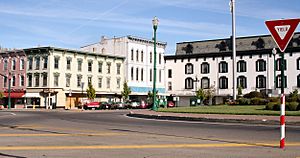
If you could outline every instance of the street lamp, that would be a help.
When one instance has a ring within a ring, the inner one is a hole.
[[[236,31],[235,24],[236,26],[235,21],[235,0],[231,0],[230,3],[230,9],[232,16],[232,43],[233,59],[232,67],[233,73],[233,99],[236,100],[236,87],[237,89],[236,80]]]
[[[272,52],[274,59],[274,69],[273,67],[274,73],[274,91],[276,88],[276,61],[275,57],[277,52],[275,48],[273,48]]]
[[[157,111],[158,107],[157,108],[156,97],[156,32],[159,21],[157,17],[155,16],[152,21],[154,33],[154,39],[153,37],[154,43],[154,68],[153,83],[153,105],[152,110]]]
[[[0,75],[8,79],[8,84],[9,82],[8,87],[8,109],[11,109],[11,83],[10,72],[8,76],[1,74]]]

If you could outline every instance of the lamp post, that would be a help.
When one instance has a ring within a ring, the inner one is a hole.
[[[274,69],[273,67],[274,73],[274,91],[276,88],[276,58],[275,60],[276,54],[277,52],[275,48],[274,49],[273,47],[272,52],[274,59]]]
[[[237,89],[236,80],[236,36],[235,19],[235,0],[231,0],[230,3],[230,9],[232,16],[232,42],[233,58],[232,68],[233,72],[233,99],[236,100],[236,87]]]
[[[8,109],[11,109],[11,83],[10,72],[8,76],[1,74],[0,75],[8,79]]]
[[[153,83],[153,105],[152,110],[157,111],[158,107],[157,108],[156,97],[156,32],[158,24],[159,21],[157,17],[155,16],[152,21],[154,33],[154,38],[153,36],[154,44],[154,68]]]

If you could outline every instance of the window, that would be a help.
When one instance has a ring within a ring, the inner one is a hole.
[[[19,78],[20,82],[20,86],[25,86],[25,79],[24,75],[20,75],[20,80]]]
[[[70,87],[70,83],[71,77],[70,75],[66,75],[66,87]]]
[[[13,58],[11,68],[12,70],[16,70],[16,60],[14,59]]]
[[[189,78],[186,78],[185,81],[185,89],[193,89],[193,80],[190,76]]]
[[[25,68],[25,61],[22,57],[22,59],[20,59],[20,70],[24,70]]]
[[[143,62],[144,54],[143,49],[141,52],[141,62]]]
[[[102,78],[100,78],[102,77],[98,78],[98,88],[102,88]]]
[[[256,77],[256,88],[266,88],[266,77],[262,75],[260,75]]]
[[[92,72],[92,64],[93,62],[92,61],[88,61],[88,72]]]
[[[67,58],[67,67],[66,65],[67,69],[67,70],[71,70],[71,58]]]
[[[193,65],[190,63],[189,63],[185,65],[185,74],[193,74]]]
[[[131,59],[133,62],[134,58],[134,51],[135,50],[131,49]]]
[[[82,71],[82,60],[78,60],[77,62],[78,66],[78,70],[77,68],[78,71]]]
[[[239,87],[239,86],[243,88],[243,89],[247,88],[247,78],[244,76],[239,76],[237,79],[237,87]]]
[[[140,51],[136,50],[136,61],[139,61],[139,52]]]
[[[82,82],[81,84],[82,76],[83,75],[77,75],[77,87],[81,87],[81,86]]]
[[[204,77],[201,79],[201,88],[204,89],[209,89],[209,87],[210,83],[208,82],[210,82],[209,79],[210,78]]]
[[[12,76],[12,86],[16,86],[16,77],[14,76]]]
[[[102,62],[98,62],[98,72],[101,73],[102,73],[102,67],[103,63]]]
[[[281,88],[281,80],[282,82],[281,78],[281,74],[279,74],[279,76],[278,74],[276,78],[277,82],[277,88]],[[284,88],[287,88],[287,76],[284,76],[283,80],[284,79],[283,81],[284,83]]]
[[[131,79],[133,82],[134,78],[134,68],[132,66],[131,71]]]
[[[59,85],[59,75],[54,75],[54,87],[58,87]]]
[[[163,81],[162,80],[162,72],[163,71],[159,70],[159,82]]]
[[[120,89],[121,85],[121,79],[119,78],[117,78],[116,82],[117,80],[117,89]]]
[[[141,72],[141,81],[143,81],[144,76],[143,75],[144,71],[142,67]]]
[[[159,64],[161,64],[162,55],[160,53],[159,56]]]
[[[116,64],[117,68],[117,75],[120,75],[121,73],[121,64],[119,63]]]
[[[111,63],[107,63],[107,74],[110,74],[111,68]]]
[[[299,89],[300,85],[300,73],[297,77],[297,86]]]
[[[28,79],[28,87],[32,87],[32,74],[29,74],[27,75]]]
[[[92,84],[92,77],[88,77],[88,85]]]
[[[221,61],[219,64],[219,73],[227,73],[228,71],[228,63],[224,61]]]
[[[28,70],[32,70],[33,60],[32,58],[28,58]],[[5,69],[5,64],[4,67]]]
[[[40,68],[40,57],[35,57],[35,70],[39,70]]]
[[[276,60],[276,69],[277,71],[281,71],[281,65],[280,67],[281,63],[281,60],[283,59],[280,58]],[[285,59],[284,60],[284,64],[283,62],[284,66],[283,65],[285,71],[286,69],[287,71],[287,63]]]
[[[4,79],[4,84],[3,82],[4,87],[7,87],[7,77],[3,77]]]
[[[45,72],[43,75],[43,87],[46,87],[47,85],[47,74]]]
[[[149,77],[150,75],[150,82],[152,82],[152,69],[150,69],[150,70],[149,73],[150,71]]]
[[[48,63],[48,57],[43,57],[44,64],[43,65],[43,69],[47,69]]]
[[[168,69],[168,78],[172,78],[172,69]]]
[[[168,82],[168,90],[171,91],[172,89],[172,82]]]
[[[139,75],[138,77],[139,73],[139,69],[137,67],[136,70],[136,81],[140,80],[139,79]]]
[[[41,75],[37,74],[35,76],[35,87],[39,87],[39,82],[40,78],[39,80],[40,76]]]
[[[243,60],[239,61],[238,60],[237,67],[237,72],[246,72],[246,62]]]
[[[296,64],[297,70],[300,70],[300,58],[298,58]]]
[[[59,59],[60,58],[56,57],[54,59],[54,68],[57,69],[59,68]]]
[[[228,78],[224,76],[223,76],[219,78],[219,88],[222,89],[228,89]]]
[[[209,64],[206,62],[205,62],[201,64],[201,73],[204,74],[208,74],[209,72]]]
[[[262,59],[260,59],[256,61],[256,71],[259,72],[266,71],[266,61]]]
[[[152,63],[152,52],[150,52],[150,63]]]
[[[106,82],[107,88],[108,90],[110,87],[110,78],[108,77],[106,81],[108,82]]]

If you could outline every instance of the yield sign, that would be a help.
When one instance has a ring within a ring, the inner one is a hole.
[[[265,23],[271,34],[275,42],[281,51],[282,52],[284,52],[289,42],[293,36],[294,32],[297,27],[297,26],[300,21],[300,19],[286,19],[282,20],[278,20],[266,21]]]

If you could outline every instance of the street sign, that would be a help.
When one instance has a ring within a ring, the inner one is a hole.
[[[293,36],[295,29],[296,31],[297,26],[300,21],[300,19],[283,19],[281,20],[276,20],[266,21],[265,23],[271,34],[274,40],[281,52],[284,52],[289,42]]]

